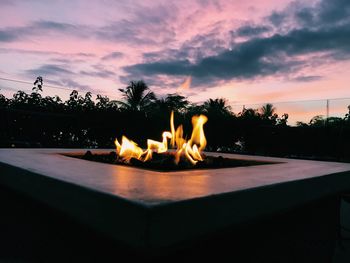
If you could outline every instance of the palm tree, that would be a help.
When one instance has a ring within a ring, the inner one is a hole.
[[[155,109],[159,111],[164,112],[164,111],[168,112],[172,111],[180,113],[185,113],[189,105],[189,101],[185,97],[175,93],[173,94],[167,94],[167,96],[156,101],[155,105]]]
[[[204,102],[203,107],[205,111],[209,114],[230,115],[231,115],[231,108],[228,104],[227,106],[227,100],[223,98],[217,98],[215,99],[210,99]]]
[[[122,92],[122,95],[124,99],[124,101],[117,101],[117,102],[122,108],[133,111],[142,111],[146,109],[148,107],[156,100],[156,96],[153,92],[149,90],[149,88],[144,81],[140,80],[141,81],[131,81],[129,85],[124,89],[120,89],[118,90]]]
[[[238,114],[244,119],[250,119],[259,118],[259,115],[257,109],[249,108],[244,108],[242,112]]]
[[[187,108],[189,104],[189,102],[186,97],[183,96],[176,93],[172,94],[168,94],[165,100],[169,104],[171,109],[174,110],[176,110],[180,112],[184,112]]]
[[[274,104],[268,103],[264,105],[260,108],[260,112],[263,119],[273,119],[271,118],[275,116],[276,108],[272,105]]]

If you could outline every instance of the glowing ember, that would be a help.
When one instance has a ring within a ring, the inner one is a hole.
[[[170,124],[170,132],[166,131],[162,133],[162,142],[149,139],[147,141],[147,149],[145,151],[134,142],[130,140],[125,136],[122,137],[121,145],[116,138],[115,142],[117,154],[126,162],[129,162],[133,158],[137,159],[144,162],[152,159],[152,153],[164,153],[168,151],[168,140],[170,140],[170,145],[177,150],[174,152],[175,158],[175,163],[178,164],[181,158],[184,157],[194,165],[199,161],[204,161],[201,153],[205,148],[207,143],[204,132],[203,126],[208,120],[206,116],[202,115],[192,117],[192,124],[193,128],[191,138],[187,141],[183,136],[183,126],[179,125],[175,131],[174,122],[174,113],[171,111]]]

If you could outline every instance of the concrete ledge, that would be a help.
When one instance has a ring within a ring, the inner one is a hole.
[[[280,162],[279,164],[211,170],[204,170],[173,172],[155,172],[132,168],[92,162],[62,156],[60,153],[76,152],[80,150],[45,149],[0,149],[0,183],[43,202],[68,214],[85,224],[125,244],[141,249],[157,249],[174,245],[184,241],[214,232],[222,228],[280,213],[315,200],[342,192],[350,189],[350,164],[297,160],[252,156],[224,155],[229,157]]]

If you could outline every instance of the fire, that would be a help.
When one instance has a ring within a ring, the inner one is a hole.
[[[170,144],[172,148],[175,148],[174,157],[175,155],[175,162],[177,165],[182,157],[186,157],[194,166],[199,161],[204,161],[201,153],[205,148],[207,143],[203,127],[208,120],[206,116],[202,115],[192,117],[192,125],[193,127],[191,137],[188,141],[183,136],[183,126],[179,125],[175,130],[174,119],[174,113],[171,111],[170,122],[170,131],[164,131],[162,134],[162,142],[149,139],[147,141],[147,149],[145,150],[139,147],[136,143],[124,136],[122,138],[121,145],[116,138],[115,142],[117,153],[125,162],[130,162],[131,158],[134,158],[145,162],[151,159],[154,152],[159,153],[164,153],[168,151],[168,140],[170,140]]]
[[[129,162],[131,158],[134,158],[139,159],[142,157],[143,153],[143,152],[142,148],[138,147],[138,145],[134,142],[130,140],[125,136],[123,136],[122,139],[122,144],[120,144],[116,138],[115,143],[117,149],[117,153],[127,162]]]

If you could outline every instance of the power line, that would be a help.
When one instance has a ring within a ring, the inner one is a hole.
[[[283,104],[292,103],[315,102],[326,102],[328,99],[329,101],[336,100],[350,100],[350,97],[345,97],[341,98],[333,98],[329,99],[329,98],[320,99],[304,100],[286,101],[281,101],[269,102],[268,103],[274,104]],[[268,102],[265,102],[259,102],[261,103],[257,103],[249,104],[251,103],[239,104],[232,104],[232,106],[260,106]]]
[[[13,79],[8,78],[0,77],[0,80],[8,81],[13,82],[25,84],[28,84],[33,85],[33,82],[25,81],[21,80]],[[64,90],[71,91],[71,89],[63,87],[54,86],[50,85],[46,85],[45,83],[45,87],[47,87],[55,89],[59,89]],[[82,93],[82,90],[78,90],[81,91]]]
[[[0,76],[0,80],[2,80],[12,82],[24,84],[27,84],[34,85],[33,82],[21,80],[9,78],[5,78]],[[49,85],[45,84],[44,87],[55,89],[57,89],[69,91],[71,92],[73,90],[70,88],[65,88],[65,87]],[[86,92],[86,91],[79,89],[74,88],[74,90],[76,90],[80,92]],[[105,96],[112,97],[109,95],[104,95],[106,94],[97,93],[103,96]],[[15,89],[8,88],[4,88],[9,90],[13,90]],[[50,81],[49,79],[48,81]]]
[[[350,100],[350,97],[346,97],[344,98],[334,98],[328,99],[330,98],[319,99],[305,100],[285,101],[280,101],[270,102],[268,103],[277,104],[295,103],[312,102],[325,102],[328,100],[346,100],[346,99]],[[0,76],[0,80],[8,81],[13,82],[33,85],[33,82],[9,78],[5,78]],[[266,102],[261,102],[259,103],[252,103],[254,104],[248,103],[236,104],[232,104],[230,105],[240,107],[245,106],[260,106],[264,104],[266,104]],[[72,89],[59,86],[54,86],[45,84],[44,88],[45,87],[46,87],[54,89],[59,89],[68,91],[72,91]],[[85,92],[84,90],[76,89],[74,89],[80,92]],[[109,96],[107,95],[101,94],[101,95],[105,96]],[[9,89],[12,90],[14,89]]]

